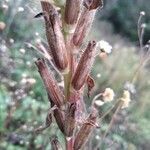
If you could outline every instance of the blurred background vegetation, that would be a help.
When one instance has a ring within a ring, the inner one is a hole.
[[[63,144],[63,138],[58,130],[56,125],[52,124],[50,128],[44,131],[40,134],[33,134],[33,130],[44,122],[48,108],[48,102],[46,92],[40,77],[36,68],[33,62],[39,57],[43,57],[36,50],[33,45],[40,40],[45,41],[45,33],[43,23],[41,19],[33,19],[34,15],[40,11],[39,1],[21,0],[1,0],[0,3],[0,149],[3,150],[44,150],[50,149],[49,138],[56,133]],[[140,69],[140,73],[133,85],[131,82],[135,72],[138,67],[140,62],[139,45],[137,33],[137,21],[141,10],[146,12],[143,22],[147,24],[144,37],[144,44],[150,39],[150,1],[144,0],[104,0],[104,9],[98,11],[90,33],[88,39],[105,40],[109,42],[113,47],[113,51],[111,55],[105,58],[97,57],[95,65],[93,67],[92,75],[96,82],[95,93],[98,93],[102,91],[107,87],[113,88],[118,98],[124,88],[128,88],[132,94],[132,101],[129,108],[123,111],[117,116],[117,120],[114,126],[111,130],[101,146],[101,149],[122,150],[150,150],[150,115],[149,111],[150,105],[150,65],[148,61],[145,66]],[[97,134],[89,144],[93,147],[99,143],[101,133],[108,127],[107,123],[103,123],[100,130],[93,131]],[[89,105],[91,101],[85,95],[85,100]]]

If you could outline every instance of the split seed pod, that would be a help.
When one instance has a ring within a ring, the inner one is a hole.
[[[65,44],[63,35],[61,31],[60,19],[58,13],[54,7],[47,1],[41,1],[41,5],[42,5],[43,12],[46,12],[46,15],[44,16],[46,29],[46,34],[48,43],[51,51],[50,52],[54,61],[55,64],[57,68],[61,71],[65,71],[67,68],[68,64],[67,53]]]
[[[92,112],[91,113],[84,124],[82,126],[77,134],[77,135],[74,142],[74,150],[78,150],[82,148],[87,141],[90,134],[95,126],[97,117],[98,113],[97,115],[97,110],[95,110]]]
[[[67,137],[71,137],[73,134],[73,133],[75,126],[76,122],[75,118],[76,106],[77,108],[76,103],[71,103],[73,104],[69,104],[68,109],[66,114],[65,125],[65,132]]]
[[[64,112],[59,108],[57,108],[53,110],[53,114],[55,118],[57,124],[59,128],[62,132],[63,133],[65,133],[64,126]],[[49,102],[50,100],[51,104],[51,107],[54,107],[55,104],[54,103],[51,99],[48,93]]]
[[[86,81],[89,74],[91,70],[91,68],[93,64],[95,57],[96,50],[95,45],[96,47],[96,42],[94,41],[91,42],[90,41],[86,49],[82,55],[79,62],[76,70],[72,80],[72,87],[76,90],[80,90],[83,86]]]

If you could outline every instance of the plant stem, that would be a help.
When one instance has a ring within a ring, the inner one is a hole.
[[[73,150],[73,138],[66,138],[66,150]]]

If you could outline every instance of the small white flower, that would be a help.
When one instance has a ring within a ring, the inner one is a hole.
[[[130,95],[129,91],[125,90],[124,91],[123,95],[121,99],[123,102],[122,108],[127,108],[129,105],[130,100],[131,102]]]
[[[143,10],[142,12],[141,10],[140,15],[145,16],[145,12]]]
[[[103,40],[102,40],[98,42],[97,45],[97,49],[99,49],[103,52],[107,53],[108,54],[112,52],[112,46],[107,42]]]
[[[135,85],[127,81],[124,86],[124,88],[134,94],[136,93]]]
[[[113,90],[110,88],[106,88],[103,94],[102,93],[103,99],[104,102],[108,102],[113,100],[115,95]]]

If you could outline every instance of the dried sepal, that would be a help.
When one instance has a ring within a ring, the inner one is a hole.
[[[72,25],[77,23],[75,22],[77,22],[80,10],[80,8],[81,0],[66,0],[65,15],[65,17],[64,18],[66,23]]]
[[[55,108],[54,110],[53,108],[53,114],[55,118],[57,124],[59,128],[62,132],[63,133],[65,133],[64,126],[64,119],[65,121],[64,117],[64,113],[60,108],[56,107]],[[55,105],[51,98],[50,99],[50,95],[48,93],[48,98],[51,104],[52,109]]]
[[[95,126],[97,126],[96,123],[97,118],[98,114],[98,113],[96,109],[94,109],[86,120],[85,122],[80,129],[76,136],[74,143],[74,150],[78,150],[82,148],[87,141],[90,134]]]
[[[67,53],[65,44],[63,35],[61,31],[61,26],[60,19],[58,13],[54,7],[47,1],[41,1],[42,8],[45,13],[46,11],[46,15],[43,17],[45,18],[46,32],[47,40],[51,51],[50,52],[54,61],[55,64],[57,68],[61,71],[65,71],[67,69],[68,65]]]
[[[95,45],[96,47],[96,42],[94,41],[91,42],[90,41],[86,49],[82,55],[80,59],[74,75],[71,84],[72,82],[72,87],[76,90],[80,90],[83,86],[86,81],[89,74],[91,70],[95,57],[94,57],[96,52]]]
[[[48,94],[55,105],[60,108],[62,106],[64,99],[63,101],[64,96],[58,85],[56,80],[55,80],[53,75],[48,69],[46,63],[44,59],[39,59],[35,62],[38,68],[38,70],[42,78]]]
[[[75,103],[69,103],[69,105],[66,113],[65,122],[65,133],[67,137],[72,137],[72,135],[73,135],[76,123],[76,117],[75,119],[77,104]]]
[[[55,109],[54,112],[54,116],[56,121],[59,128],[62,132],[63,133],[65,133],[64,128],[64,115],[63,111],[62,111],[59,109]]]
[[[61,145],[56,136],[54,137],[52,137],[50,141],[51,143],[51,149],[54,150],[63,150],[62,146]]]
[[[35,129],[35,133],[38,133],[44,130],[49,127],[50,127],[50,126],[52,122],[52,113],[51,112],[47,112],[49,113],[47,114],[44,126],[41,126]]]

